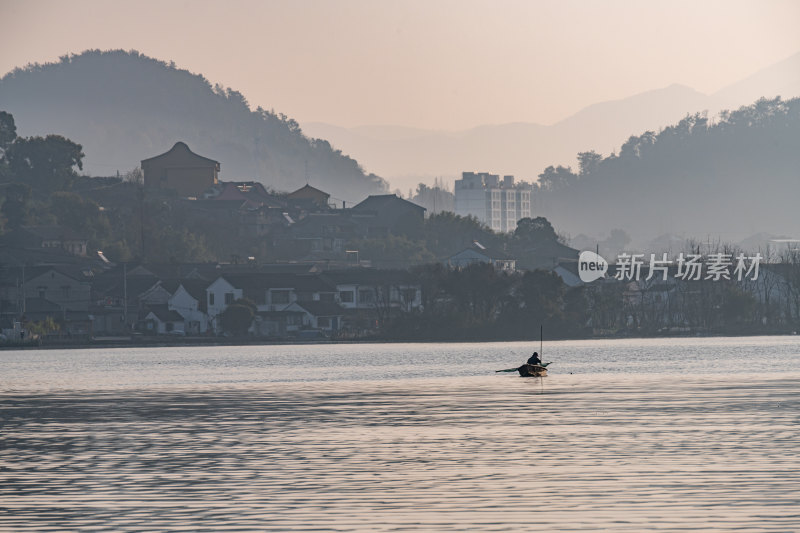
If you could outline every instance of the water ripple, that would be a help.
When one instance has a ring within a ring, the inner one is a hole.
[[[10,391],[0,394],[0,527],[7,531],[413,531],[519,531],[523,530],[612,531],[783,531],[800,529],[800,460],[797,452],[800,373],[763,376],[704,375],[683,379],[647,374],[618,376],[600,381],[585,375],[552,375],[543,382],[509,375],[457,378],[290,383],[44,392]]]

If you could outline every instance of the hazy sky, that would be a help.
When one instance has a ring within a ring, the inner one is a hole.
[[[460,129],[482,124],[524,121],[550,124],[589,104],[679,83],[710,93],[800,51],[800,1],[553,1],[401,0],[204,2],[19,1],[0,0],[0,74],[27,63],[52,61],[66,53],[78,53],[89,48],[139,50],[242,92],[252,104],[274,109],[303,122],[318,121],[341,125],[388,124],[441,129]]]

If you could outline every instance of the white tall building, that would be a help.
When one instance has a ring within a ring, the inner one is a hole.
[[[499,175],[485,173],[463,172],[462,179],[455,181],[455,213],[462,216],[472,215],[495,231],[502,232],[510,232],[515,230],[517,221],[523,218],[531,216],[531,188],[514,184],[514,176],[510,175],[503,176],[502,181]]]

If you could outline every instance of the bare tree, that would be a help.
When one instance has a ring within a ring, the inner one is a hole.
[[[131,183],[137,186],[143,186],[144,182],[144,177],[142,169],[140,167],[136,167],[124,175],[124,182]]]

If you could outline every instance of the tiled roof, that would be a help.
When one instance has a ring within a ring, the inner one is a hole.
[[[206,297],[205,289],[209,286],[209,282],[202,280],[188,279],[180,280],[180,283],[189,294],[195,299],[202,303],[205,301]]]
[[[175,143],[171,149],[166,152],[150,158],[145,159],[141,161],[142,163],[158,159],[174,151],[179,150],[183,150],[195,157],[217,165],[219,167],[219,162],[215,160],[202,156],[191,151],[187,144],[181,141]]]
[[[145,309],[145,316],[152,312],[161,322],[179,322],[184,320],[183,316],[176,311],[168,309],[167,305],[153,305]]]
[[[311,193],[323,195],[326,197],[330,197],[330,194],[327,193],[307,184],[294,192],[289,193],[288,198],[295,198],[296,195],[300,194]]]
[[[393,204],[413,208],[422,212],[426,211],[425,208],[407,200],[401,198],[394,194],[388,194],[384,195],[372,195],[352,208],[356,210],[371,210],[380,211]]]

